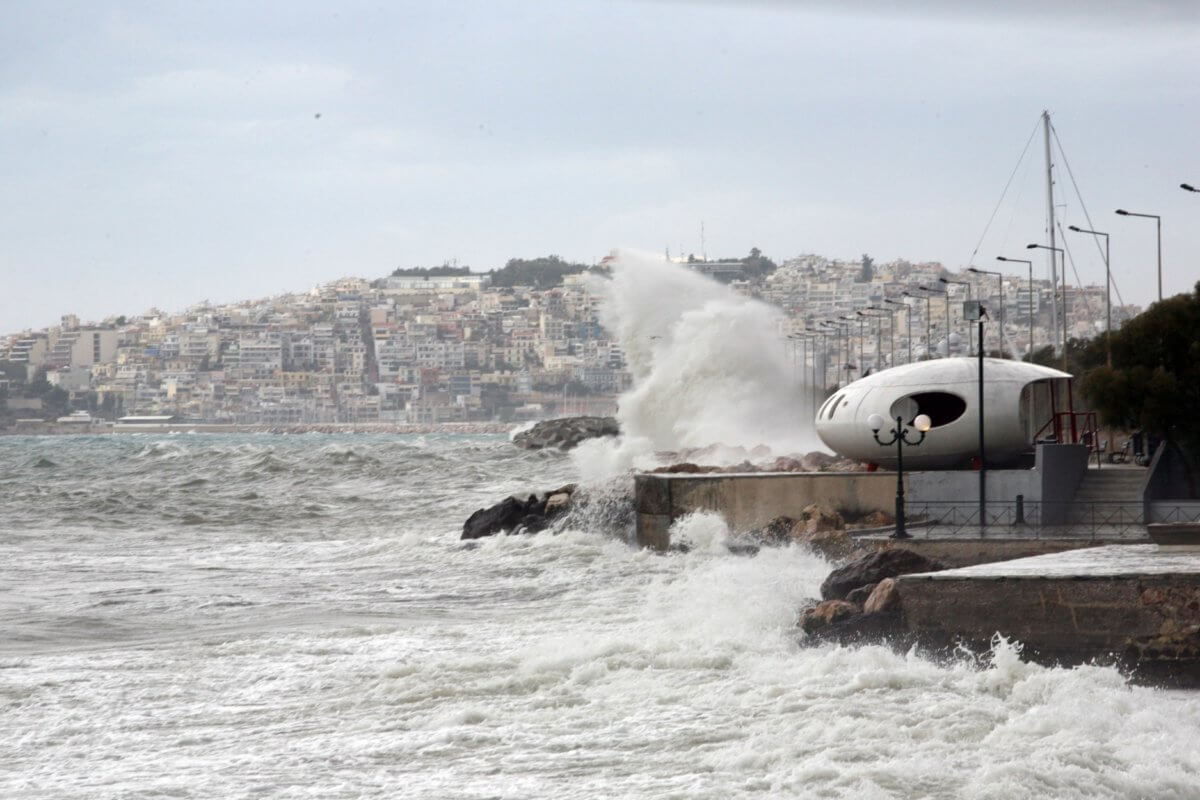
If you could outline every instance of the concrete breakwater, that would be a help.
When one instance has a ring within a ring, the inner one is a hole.
[[[802,610],[799,625],[813,642],[885,641],[904,648],[918,645],[939,651],[964,647],[985,653],[999,637],[1018,643],[1026,657],[1043,662],[1068,665],[1094,663],[1118,665],[1140,682],[1200,688],[1200,549],[1143,544],[1099,547],[952,569],[902,548],[869,553],[834,570],[821,586],[822,601]]]

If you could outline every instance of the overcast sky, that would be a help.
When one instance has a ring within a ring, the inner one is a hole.
[[[590,263],[616,246],[700,254],[703,220],[708,256],[739,255],[756,246],[778,260],[807,252],[850,258],[937,260],[953,268],[968,264],[1044,107],[1051,115],[1095,227],[1112,232],[1113,273],[1126,301],[1144,303],[1154,298],[1154,221],[1116,217],[1114,208],[1162,214],[1166,293],[1186,291],[1200,276],[1200,196],[1177,188],[1182,181],[1200,185],[1200,19],[1195,2],[1005,2],[994,12],[961,11],[957,2],[829,2],[328,2],[80,2],[7,4],[0,42],[0,333],[45,326],[71,311],[89,319],[302,290],[346,274],[377,278],[395,267],[458,262],[479,270],[549,253]],[[1044,240],[1046,202],[1039,131],[973,262],[991,269],[996,254],[1023,257],[1025,242]],[[1103,282],[1103,265],[1094,244],[1073,234],[1070,242],[1083,280]],[[1066,223],[1088,226],[1064,170],[1056,190]]]

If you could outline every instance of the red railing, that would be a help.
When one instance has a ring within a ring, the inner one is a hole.
[[[1052,436],[1052,440],[1057,443],[1085,444],[1096,457],[1099,465],[1101,453],[1100,432],[1095,411],[1073,412],[1056,412],[1038,431],[1033,439],[1035,443],[1047,441],[1047,436]]]

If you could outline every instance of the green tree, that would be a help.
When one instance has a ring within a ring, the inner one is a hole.
[[[1103,336],[1091,341],[1087,359],[1102,362],[1087,371],[1080,384],[1083,395],[1098,411],[1104,424],[1129,428],[1140,428],[1181,446],[1193,458],[1200,454],[1200,285],[1198,281],[1193,293],[1177,295],[1155,304],[1111,334],[1113,367],[1104,366]]]
[[[68,392],[60,387],[52,387],[47,393],[42,396],[43,410],[43,414],[49,418],[63,416],[68,413],[69,407],[70,396]]]
[[[855,282],[866,283],[871,282],[875,274],[874,265],[874,261],[869,255],[864,253],[861,258],[860,267],[860,271]]]
[[[445,264],[441,266],[426,268],[421,267],[405,268],[397,268],[391,273],[391,277],[419,277],[423,278],[434,277],[466,276],[472,274],[468,266],[456,267]]]
[[[770,259],[764,256],[759,248],[753,247],[750,251],[749,255],[741,260],[744,266],[745,275],[749,278],[756,278],[761,279],[774,272],[777,268],[776,263]]]
[[[492,272],[491,284],[495,287],[529,286],[539,289],[546,289],[561,285],[565,275],[582,273],[590,268],[585,264],[565,261],[555,254],[530,260],[513,258],[508,261],[504,268]]]

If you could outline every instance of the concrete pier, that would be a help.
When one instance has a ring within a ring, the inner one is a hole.
[[[669,528],[675,519],[698,510],[720,513],[733,530],[745,530],[762,525],[779,516],[800,517],[804,508],[815,502],[840,510],[864,514],[873,511],[894,509],[896,478],[894,473],[862,473],[639,474],[635,476],[636,535],[639,546],[665,550],[669,545]]]
[[[1096,661],[1130,666],[1146,679],[1200,686],[1200,548],[1161,548],[1153,543],[1090,548],[897,578],[905,631],[923,641],[946,646],[958,642],[985,649],[995,633],[1022,642],[1030,656],[1043,660],[1075,664]]]
[[[852,535],[859,551],[880,550],[898,547],[913,551],[927,558],[955,568],[1110,545],[1146,544],[1150,542],[1145,526],[1133,525],[1107,530],[1103,527],[1093,528],[1066,525],[1035,528],[1027,526],[992,526],[985,528],[971,526],[954,529],[943,526],[918,524],[907,528],[911,538],[899,540],[889,538],[890,531]]]

